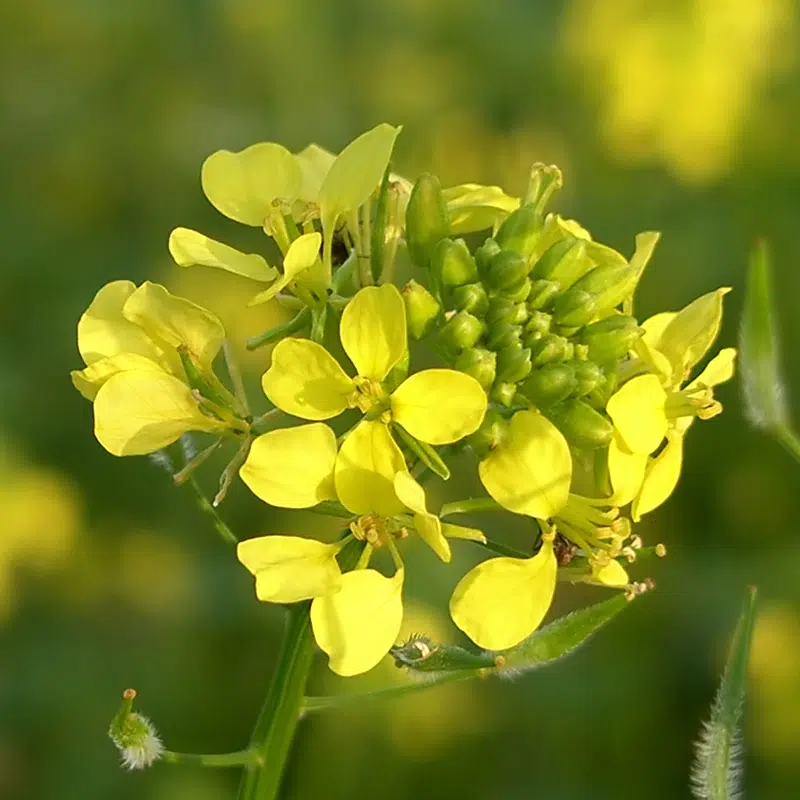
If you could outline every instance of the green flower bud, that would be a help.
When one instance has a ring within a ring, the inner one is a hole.
[[[512,383],[518,383],[526,378],[530,373],[532,368],[531,357],[531,350],[523,347],[520,343],[516,343],[499,350],[497,354],[497,382]]]
[[[567,237],[551,245],[534,266],[531,274],[534,279],[542,279],[556,281],[560,284],[562,291],[567,289],[592,268],[592,262],[587,255],[587,245],[585,240],[574,237]]]
[[[595,312],[594,319],[605,317],[633,293],[638,279],[637,269],[627,264],[607,264],[594,268],[576,282],[572,288],[583,290],[594,296],[595,300]]]
[[[487,345],[489,349],[496,352],[503,348],[513,344],[521,342],[522,330],[520,326],[511,324],[506,322],[501,322],[490,326],[487,336]]]
[[[557,298],[553,306],[553,317],[555,322],[566,328],[578,328],[590,322],[596,315],[596,296],[575,286]]]
[[[561,431],[569,443],[578,448],[589,450],[594,450],[606,446],[612,439],[614,429],[612,423],[603,415],[582,400],[570,400],[551,410],[548,415],[551,420]]]
[[[441,308],[438,302],[428,290],[412,278],[401,291],[405,306],[407,325],[409,333],[415,340],[419,340],[427,334],[440,313]]]
[[[587,326],[581,331],[580,340],[588,349],[588,358],[600,364],[612,362],[622,357],[633,348],[634,344],[642,335],[644,331],[640,328],[636,319],[630,316],[622,315],[612,315]]]
[[[429,266],[434,249],[440,240],[448,235],[450,227],[448,214],[439,179],[433,175],[424,172],[418,179],[411,192],[406,210],[406,239],[409,255],[418,266],[425,268]]]
[[[533,281],[531,290],[527,300],[527,307],[531,310],[539,310],[546,307],[559,295],[561,288],[559,282],[540,279]]]
[[[577,385],[574,370],[568,363],[549,363],[533,371],[519,389],[532,403],[541,408],[547,408],[564,400],[572,394]]]
[[[526,334],[534,332],[539,332],[543,334],[549,332],[551,327],[552,319],[551,315],[541,311],[532,311],[527,321],[524,326],[524,330]]]
[[[474,449],[480,460],[484,458],[504,442],[508,434],[509,424],[497,410],[490,408],[486,413],[482,423],[477,431],[467,437],[467,442]]]
[[[517,252],[510,250],[503,250],[495,255],[490,262],[486,276],[486,280],[491,288],[502,291],[507,290],[512,291],[519,288],[527,276],[528,268],[525,259]]]
[[[478,271],[473,257],[463,239],[454,240],[447,238],[440,240],[433,250],[431,265],[434,272],[444,287],[455,287],[474,282],[478,280]]]
[[[487,238],[484,243],[476,250],[475,255],[476,265],[481,275],[485,275],[494,256],[501,252],[500,246],[494,238]]]
[[[512,290],[504,290],[501,295],[517,303],[524,304],[530,294],[532,287],[532,282],[529,278],[525,278],[525,280],[516,288]]]
[[[496,297],[491,298],[486,316],[487,324],[494,325],[507,322],[516,325],[521,324],[527,320],[528,316],[528,312],[525,304],[517,303],[507,297],[504,296]]]
[[[466,311],[478,317],[483,317],[487,312],[489,305],[489,300],[486,291],[481,283],[473,283],[456,287],[452,292],[452,297],[453,303],[456,309]]]
[[[550,362],[563,360],[567,354],[567,340],[560,336],[551,333],[546,334],[533,345],[532,350],[534,366],[541,366]]]
[[[502,250],[514,252],[522,257],[527,265],[529,259],[540,237],[544,221],[541,213],[537,210],[536,206],[531,204],[522,206],[510,214],[502,224],[495,237]]]
[[[541,341],[547,334],[540,331],[531,331],[531,332],[523,334],[522,342],[524,346],[533,349],[537,343]]]
[[[512,404],[517,391],[517,386],[515,383],[501,382],[496,382],[489,393],[489,398],[491,402],[497,403],[509,408]]]
[[[593,391],[599,386],[605,382],[605,376],[601,368],[595,363],[591,361],[581,360],[574,360],[569,362],[574,371],[576,381],[576,385],[573,395],[576,397],[582,397]]]
[[[443,326],[438,335],[439,342],[449,351],[457,353],[474,346],[484,333],[485,327],[484,323],[476,317],[465,311],[459,311]]]
[[[455,362],[455,369],[472,376],[487,391],[495,381],[497,357],[495,353],[481,348],[470,348],[463,351]]]

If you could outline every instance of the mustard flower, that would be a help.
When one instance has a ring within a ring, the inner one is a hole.
[[[607,411],[615,425],[615,435],[609,447],[608,462],[614,502],[620,506],[632,501],[632,518],[636,521],[663,503],[672,494],[681,472],[684,437],[695,418],[708,419],[722,412],[722,406],[714,397],[713,388],[730,379],[733,375],[736,352],[734,348],[723,348],[696,378],[686,383],[696,365],[707,353],[719,332],[722,316],[722,299],[729,289],[723,288],[699,298],[681,311],[658,314],[643,323],[644,332],[639,355],[653,372],[632,377],[608,400]]]
[[[213,314],[187,300],[173,296],[162,285],[146,282],[137,288],[131,281],[116,281],[108,284],[99,291],[78,323],[78,347],[87,368],[71,373],[73,383],[82,395],[94,403],[95,437],[110,453],[120,456],[152,453],[172,443],[189,430],[221,434],[244,430],[245,425],[230,410],[219,405],[201,403],[189,382],[182,352],[205,383],[224,401],[234,405],[235,401],[214,375],[212,363],[224,340],[224,328]]]

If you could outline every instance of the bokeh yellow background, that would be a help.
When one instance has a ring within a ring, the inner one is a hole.
[[[759,235],[772,243],[788,388],[800,386],[796,300],[799,290],[800,157],[795,134],[800,121],[800,10],[792,0],[566,0],[559,2],[460,0],[198,0],[139,1],[29,0],[0,8],[0,231],[0,798],[216,800],[234,796],[235,773],[160,766],[142,774],[123,774],[105,732],[122,689],[133,684],[171,749],[206,752],[240,749],[246,742],[280,642],[281,612],[254,603],[251,583],[184,492],[144,459],[113,459],[91,437],[91,408],[70,387],[67,371],[79,365],[74,324],[100,284],[119,278],[160,280],[219,311],[237,342],[269,326],[273,312],[243,307],[249,289],[229,276],[177,269],[166,254],[169,229],[186,224],[246,248],[257,243],[214,212],[199,191],[199,164],[213,150],[275,139],[296,150],[312,140],[334,150],[380,120],[403,125],[394,166],[409,177],[432,169],[447,183],[476,180],[520,191],[534,159],[560,164],[567,184],[554,204],[610,244],[629,253],[636,231],[662,229],[662,243],[641,286],[640,312],[678,309],[701,292],[731,285],[722,345],[734,344],[748,250]],[[682,483],[670,502],[639,526],[645,541],[666,543],[670,558],[651,566],[658,588],[566,662],[516,681],[452,686],[398,701],[311,718],[303,723],[288,773],[286,798],[634,799],[686,797],[693,740],[710,703],[745,584],[762,590],[744,734],[746,796],[766,800],[800,797],[800,580],[799,471],[788,456],[745,424],[736,383],[721,388],[726,414],[692,430]],[[444,613],[447,594],[473,555],[466,553],[446,574],[419,552],[409,582],[408,628],[458,640]],[[237,484],[222,511],[240,535],[311,528],[315,517],[270,512]],[[351,685],[333,678],[319,661],[311,682],[316,693],[381,686],[400,679],[390,663]],[[601,598],[600,590],[566,590],[558,610]],[[244,361],[253,388],[266,362],[262,352]]]

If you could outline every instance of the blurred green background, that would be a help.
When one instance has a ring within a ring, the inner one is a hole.
[[[202,269],[183,271],[171,264],[165,244],[171,227],[184,224],[245,247],[242,231],[207,205],[198,184],[201,161],[214,150],[274,139],[297,151],[312,140],[335,151],[380,120],[403,125],[394,165],[409,177],[435,170],[446,184],[475,180],[521,191],[532,160],[559,163],[567,184],[553,205],[625,253],[639,230],[663,230],[662,242],[640,289],[639,312],[676,310],[704,291],[731,285],[721,345],[734,344],[748,250],[759,234],[773,244],[788,383],[799,386],[797,316],[800,203],[800,69],[796,60],[800,16],[794,0],[501,0],[179,1],[30,0],[0,9],[0,162],[2,166],[0,312],[0,798],[214,800],[233,797],[236,772],[160,766],[138,774],[123,774],[105,731],[123,689],[132,684],[172,750],[208,752],[244,746],[268,680],[281,636],[281,612],[254,602],[251,579],[224,548],[185,490],[178,490],[145,459],[113,459],[93,439],[91,407],[70,386],[68,370],[79,366],[74,324],[100,285],[113,279],[158,280],[219,311],[237,342],[267,327],[274,312],[243,307],[251,287]],[[665,542],[670,557],[648,567],[659,587],[566,662],[516,681],[450,686],[396,702],[311,718],[302,724],[287,777],[286,798],[598,798],[685,798],[693,741],[711,700],[745,584],[761,588],[745,733],[746,796],[766,800],[800,796],[800,542],[797,520],[800,472],[781,448],[747,428],[735,383],[721,387],[724,416],[692,428],[682,482],[673,498],[638,527],[646,543]],[[445,614],[447,594],[476,553],[468,544],[448,570],[422,552],[410,568],[408,628],[458,640]],[[313,525],[308,515],[270,512],[238,484],[221,511],[242,537]],[[320,660],[311,680],[315,693],[386,684],[402,679],[389,663],[355,684],[335,679]],[[601,589],[561,590],[558,610],[605,597]],[[267,362],[260,351],[245,360],[254,387]]]

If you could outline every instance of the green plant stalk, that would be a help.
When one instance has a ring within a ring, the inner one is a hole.
[[[254,750],[260,759],[260,764],[246,766],[238,794],[238,800],[275,800],[278,795],[283,774],[299,719],[306,684],[314,653],[314,644],[310,621],[310,601],[292,605],[288,611],[289,616],[286,634],[274,675],[263,706],[254,728],[249,749]]]
[[[253,750],[248,750],[219,754],[193,754],[165,751],[161,756],[160,760],[165,763],[179,765],[189,765],[215,768],[236,767],[251,764],[260,764],[260,756]]]

